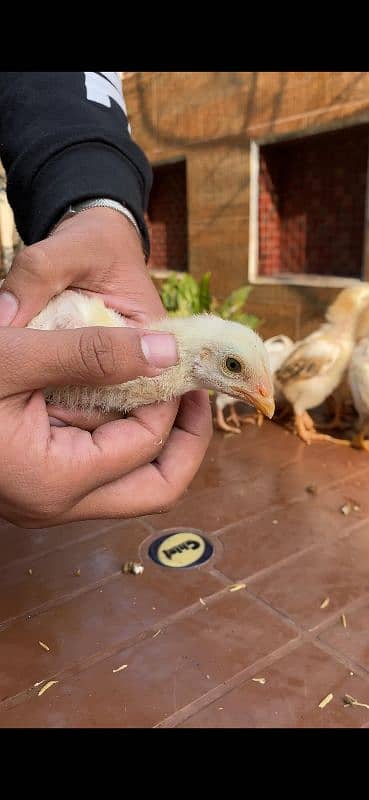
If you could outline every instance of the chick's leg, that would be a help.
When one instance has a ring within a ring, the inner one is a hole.
[[[240,419],[236,411],[235,407],[233,403],[231,403],[229,407],[230,408],[230,412],[227,417],[226,422],[227,420],[227,423],[231,422],[234,423],[235,427],[240,430]]]
[[[262,423],[264,418],[260,411],[255,414],[243,415],[238,414],[235,407],[234,402],[229,405],[231,410],[226,422],[232,421],[238,429],[243,424],[256,424],[260,427]],[[259,421],[259,416],[262,421]]]
[[[308,413],[306,410],[304,413],[303,411],[303,419],[305,427],[308,431],[315,430],[315,427],[314,422],[312,418]]]
[[[310,444],[311,426],[308,425],[305,416],[306,412],[302,414],[295,414],[294,424],[295,426],[295,430],[297,434],[306,444]],[[310,419],[309,415],[307,415]]]
[[[256,424],[259,428],[263,423],[264,418],[262,413],[258,411],[254,413],[242,415],[238,414],[235,408],[234,404],[232,404],[231,409],[231,413],[228,418],[228,422],[230,420],[234,421],[238,428],[239,426],[245,424]]]
[[[295,426],[297,434],[305,443],[309,445],[314,441],[325,441],[334,442],[338,444],[347,446],[351,443],[350,440],[338,439],[327,434],[318,433],[315,429],[313,421],[308,413],[304,412],[303,414],[295,414]]]
[[[369,440],[365,440],[365,436],[366,436],[369,430],[369,420],[366,420],[361,426],[359,431],[353,436],[351,443],[353,447],[364,450],[369,452]]]
[[[259,428],[263,423],[263,415],[259,412],[254,413],[256,414],[251,414],[239,415],[235,412],[239,423],[242,425],[243,424],[257,424]],[[261,418],[261,422],[260,423],[259,417]]]
[[[235,426],[231,426],[225,421],[223,409],[217,406],[216,411],[216,421],[218,428],[227,432],[240,433],[240,425]]]

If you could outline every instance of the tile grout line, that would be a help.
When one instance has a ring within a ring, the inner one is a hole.
[[[331,652],[328,647],[317,640],[317,636],[329,626],[335,615],[331,615],[330,620],[326,619],[323,625],[313,632],[306,631],[287,616],[287,617],[265,601],[250,592],[245,592],[249,599],[257,604],[261,603],[264,608],[266,608],[294,628],[299,635],[297,639],[291,640],[284,645],[243,670],[232,678],[226,681],[221,685],[228,687],[231,681],[236,679],[239,675],[244,675],[248,674],[256,668],[267,666],[270,659],[272,664],[272,662],[282,656],[278,654],[297,648],[304,641],[310,641],[322,649],[326,648],[328,653],[338,660],[333,647]],[[96,663],[102,662],[122,649],[130,649],[146,642],[154,631],[160,626],[164,628],[168,628],[178,619],[186,618],[199,609],[199,600],[190,605],[167,617],[162,621],[159,620],[154,626],[143,631],[125,642],[115,645],[111,652],[107,651],[90,656],[89,660],[83,663],[77,662],[63,671],[62,669],[57,675],[66,677],[70,674],[72,678],[76,675],[88,669]],[[119,571],[101,579],[93,584],[89,584],[81,589],[60,598],[60,602],[51,601],[53,602],[38,607],[38,611],[34,616],[56,607],[78,595],[83,594],[105,584],[119,576]],[[71,542],[63,544],[39,554],[34,557],[34,560],[41,558],[50,553],[56,552],[93,539],[103,535],[119,525],[127,525],[127,520],[112,521],[106,528],[101,529],[94,534],[89,534]],[[207,597],[210,606],[229,591],[229,586],[228,581],[234,584],[234,581],[221,572],[215,566],[208,571],[225,585],[222,588]],[[266,569],[268,571],[280,566],[285,562],[298,557],[306,552],[322,547],[321,543],[318,543],[289,556]],[[13,699],[20,698],[14,705],[17,705],[35,695],[30,687],[22,692],[2,702],[10,704]],[[257,518],[266,512],[262,511],[248,517],[243,518],[215,532],[211,532],[211,535],[216,535],[220,532],[224,532],[237,525],[244,520]],[[203,700],[203,698],[208,697],[220,687],[215,687],[211,691],[176,712],[169,718],[172,720],[174,716],[179,715],[186,709],[192,709],[195,704]],[[286,507],[293,503],[304,501],[305,495],[298,495],[286,504],[280,504],[270,507],[269,511]],[[361,520],[351,528],[346,529],[338,538],[343,539],[349,536],[355,530],[365,524],[366,520]],[[159,534],[158,529],[154,528],[144,519],[138,520],[144,530],[147,530],[150,536]],[[327,485],[323,491],[328,491],[347,480],[347,476]],[[345,607],[350,609],[354,604],[359,605],[366,602],[362,597]],[[171,725],[167,725],[168,718],[167,718],[153,727],[171,727]],[[358,475],[363,473],[364,468],[353,472],[349,477],[355,479]],[[10,565],[29,561],[31,559],[24,558],[10,563]],[[264,572],[262,569],[259,573],[254,573],[246,582],[254,579]],[[15,621],[24,619],[28,614],[12,618]],[[195,711],[186,711],[185,718],[192,716]],[[223,695],[229,692],[232,687],[222,691]],[[0,710],[4,710],[4,706],[0,702]],[[207,706],[210,700],[200,707]],[[354,670],[357,672],[356,665]],[[368,674],[365,679],[368,680]]]
[[[261,670],[269,666],[273,663],[296,649],[301,645],[302,641],[298,636],[265,656],[257,660],[225,681],[219,684],[208,692],[190,703],[184,706],[154,725],[153,728],[174,727],[191,717],[196,713],[209,705],[213,702],[222,698],[234,689],[241,685],[256,672]]]
[[[75,598],[83,595],[100,587],[106,585],[121,575],[121,568],[94,581],[70,591],[36,606],[29,608],[23,612],[7,618],[0,621],[0,633],[5,630],[9,629],[13,625],[27,618],[33,618],[54,608],[57,608],[64,604],[69,602]],[[148,537],[147,537],[143,541],[144,543]]]
[[[119,570],[84,586],[32,608],[21,614],[10,617],[0,623],[0,633],[20,621],[30,616],[35,617],[53,608],[61,607],[60,605],[88,592],[117,578],[121,574]],[[292,563],[300,557],[316,549],[329,547],[334,540],[330,540],[323,544],[315,543],[292,554],[260,570],[240,579],[234,579],[215,567],[210,568],[209,572],[226,581],[251,583],[270,574],[275,570]],[[368,521],[360,520],[351,527],[337,536],[336,540],[344,540]],[[43,554],[39,554],[33,559],[25,559],[25,563],[33,563],[46,555],[66,549],[74,543],[67,543]],[[82,543],[96,538],[113,529],[109,528],[79,540]],[[218,537],[218,532],[211,532],[209,535]],[[145,527],[150,528],[149,523],[144,523]],[[229,529],[223,528],[222,533]],[[16,563],[11,561],[11,566]]]
[[[2,572],[11,567],[16,566],[20,566],[23,564],[33,563],[39,559],[41,559],[51,554],[64,551],[73,546],[87,542],[107,533],[120,525],[127,525],[127,520],[119,521],[114,522],[106,527],[103,527],[94,533],[89,533],[78,538],[47,549],[29,556],[23,556],[8,562],[5,564],[0,565],[0,578]]]
[[[244,683],[254,672],[269,666],[304,644],[310,644],[317,647],[338,662],[342,664],[349,670],[369,684],[369,671],[364,668],[335,648],[318,638],[317,634],[305,630],[292,620],[287,619],[295,629],[297,636],[281,647],[241,671],[231,678],[190,703],[159,722],[153,728],[174,727],[190,718],[217,700],[220,700],[231,691]],[[260,601],[263,607],[268,606],[270,611],[274,611],[276,615],[286,621],[284,616],[271,606]]]
[[[281,620],[294,630],[296,636],[284,645],[255,662],[213,689],[208,693],[164,720],[153,727],[172,727],[180,721],[186,719],[215,700],[242,683],[255,670],[268,666],[303,643],[310,643],[317,646],[369,682],[369,674],[352,662],[345,656],[317,638],[323,627],[313,631],[307,631],[293,620],[276,609],[264,600],[244,590],[247,599],[261,606],[275,617]],[[86,662],[77,662],[50,677],[62,680],[69,677],[73,680],[77,675],[104,661],[122,650],[131,649],[147,642],[156,628],[167,629],[174,623],[189,616],[201,608],[199,600],[170,616],[156,622],[155,626],[148,628],[125,642],[120,641],[113,647],[101,652],[92,654]],[[8,709],[27,701],[34,696],[33,687],[27,689],[0,702],[0,712]],[[229,584],[206,598],[210,606],[223,596],[229,591]],[[344,608],[358,607],[367,601],[369,594],[360,598]],[[332,614],[330,619],[323,622],[326,629],[334,619]],[[218,577],[223,577],[224,582],[228,579],[220,573]],[[342,610],[335,615],[338,619]]]
[[[74,599],[107,584],[110,580],[113,581],[121,575],[121,569],[107,576],[102,577],[95,582],[83,586],[64,594],[59,597],[28,609],[20,614],[7,618],[0,623],[0,634],[19,622],[21,622],[28,618],[33,619],[48,611],[50,611],[70,602]]]
[[[229,523],[208,533],[217,537],[228,532],[234,527],[245,521],[255,521],[266,513],[273,513],[295,504],[302,503],[306,498],[306,494],[300,493],[292,497],[285,503],[277,503],[268,507],[268,511],[262,510],[258,511],[240,518],[234,522]],[[348,480],[347,475],[337,479],[331,482],[326,484],[323,489],[319,492],[319,495],[336,488]],[[358,478],[362,473],[368,469],[368,466],[364,466],[352,472],[349,476],[350,480]],[[153,535],[159,535],[162,529],[158,529],[146,521],[141,520]],[[199,496],[204,493],[200,491],[194,495],[193,500],[196,501],[198,493]],[[209,490],[212,491],[223,488],[222,486]]]
[[[316,637],[312,642],[315,646],[341,663],[351,671],[368,683],[369,683],[369,671],[356,662],[352,660],[341,651],[337,649],[328,643]]]
[[[333,625],[339,621],[343,614],[347,615],[351,614],[365,606],[369,601],[369,592],[366,592],[345,605],[342,606],[334,612],[326,615],[322,622],[311,629],[307,629],[294,619],[286,612],[271,604],[268,600],[252,591],[247,582],[247,578],[241,579],[236,583],[246,583],[245,591],[245,595],[270,612],[281,620],[299,631],[306,641],[314,641],[323,633]],[[227,580],[227,575],[217,570],[213,571],[225,580]],[[319,547],[319,545],[315,545],[307,550],[312,550]]]
[[[187,618],[197,611],[204,611],[204,607],[199,600],[189,606],[176,612],[172,615],[164,618],[155,622],[155,625],[145,629],[129,639],[125,641],[120,640],[112,648],[92,654],[83,665],[78,661],[63,670],[48,676],[48,679],[60,678],[62,679],[69,676],[73,679],[76,675],[81,673],[98,663],[100,663],[122,650],[131,649],[145,642],[160,628],[162,632],[170,627],[177,622]],[[0,712],[29,699],[34,695],[32,687],[28,687],[27,689],[0,702]],[[229,592],[229,586],[233,584],[228,584],[211,595],[204,595],[208,602],[206,605],[210,607]],[[293,627],[299,637],[300,631],[296,625],[290,623],[289,627]],[[272,655],[268,654],[264,659]],[[255,598],[247,598],[251,600]]]
[[[293,562],[302,556],[317,549],[323,550],[332,546],[332,544],[339,541],[343,541],[368,523],[368,519],[359,519],[352,527],[348,528],[337,534],[335,538],[327,540],[323,543],[317,542],[290,554],[268,566],[242,577],[235,579],[215,567],[215,571],[226,579],[236,582],[246,582],[251,583],[261,578],[266,577],[274,571]]]

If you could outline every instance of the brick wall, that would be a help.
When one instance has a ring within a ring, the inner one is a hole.
[[[259,212],[259,270],[261,274],[271,275],[281,272],[360,277],[362,266],[365,206],[365,189],[368,154],[369,126],[364,125],[342,130],[262,147],[260,151]]]
[[[147,220],[150,233],[151,245],[151,252],[149,264],[151,268],[182,270],[187,270],[187,214],[186,191],[186,166],[184,161],[176,163],[153,167],[153,187],[151,192]]]
[[[249,194],[250,142],[313,134],[319,136],[326,131],[337,129],[349,132],[352,126],[369,123],[369,72],[167,72],[138,72],[125,74],[123,85],[133,136],[153,164],[186,159],[188,230],[188,269],[197,278],[208,270],[212,270],[212,289],[219,298],[224,298],[230,291],[248,280],[249,246]],[[264,319],[260,334],[267,336],[283,332],[295,338],[306,335],[321,321],[327,304],[333,300],[338,290],[329,285],[298,285],[285,281],[271,284],[255,284],[248,302],[249,310]],[[366,275],[369,280],[369,254]]]

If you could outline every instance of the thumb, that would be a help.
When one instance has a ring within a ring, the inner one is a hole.
[[[16,257],[8,274],[2,283],[0,291],[0,327],[8,326],[12,324],[18,327],[24,326],[40,312],[47,304],[51,298],[65,289],[69,280],[69,274],[63,274],[67,271],[60,269],[60,265],[56,262],[48,242],[42,242],[24,248]]]
[[[175,365],[178,360],[175,338],[172,334],[162,333],[155,333],[136,328],[120,328],[93,327],[71,330],[50,331],[12,328],[0,330],[0,362],[3,368],[0,373],[0,398],[24,392],[67,385],[92,386],[116,385],[141,376],[153,377],[161,373],[163,368]]]

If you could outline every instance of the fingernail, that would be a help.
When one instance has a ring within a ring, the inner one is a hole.
[[[51,416],[49,416],[49,422],[50,426],[61,427],[67,426],[67,423],[64,422],[58,419]]]
[[[149,334],[141,337],[141,345],[144,356],[148,363],[154,366],[163,368],[173,366],[178,363],[178,357],[176,343],[174,336],[170,334],[161,334]]]
[[[18,303],[14,295],[7,291],[5,291],[0,294],[0,326],[6,326],[10,324],[13,320],[18,310]]]

